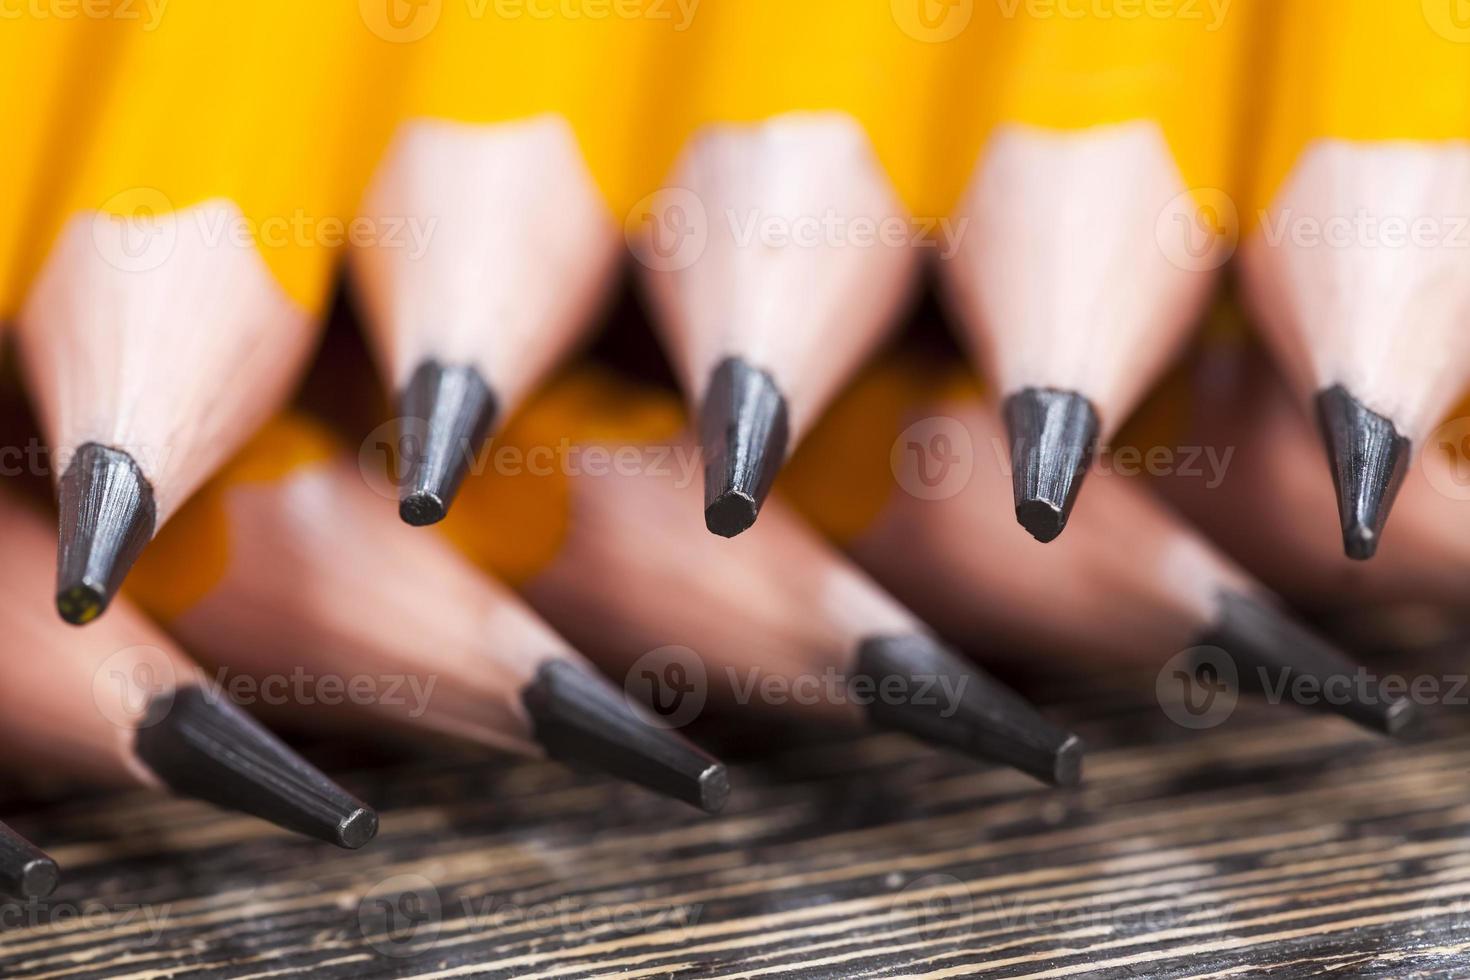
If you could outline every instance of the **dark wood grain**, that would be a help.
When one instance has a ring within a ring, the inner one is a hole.
[[[1081,684],[1047,710],[1072,722],[1093,747],[1082,788],[1049,791],[1021,776],[932,752],[898,736],[782,743],[736,768],[731,808],[717,820],[548,764],[410,759],[344,773],[346,784],[384,809],[380,839],[351,854],[286,836],[259,822],[147,793],[32,804],[11,818],[62,862],[67,882],[49,902],[5,906],[0,971],[19,978],[658,977],[1009,977],[1470,976],[1470,708],[1435,710],[1430,731],[1415,745],[1391,743],[1332,719],[1281,707],[1245,703],[1223,727],[1192,733],[1169,723],[1154,701],[1151,676]]]

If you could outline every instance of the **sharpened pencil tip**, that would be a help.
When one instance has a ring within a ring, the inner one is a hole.
[[[699,777],[700,801],[698,805],[704,812],[712,814],[720,812],[727,803],[730,791],[727,771],[724,765],[716,763],[708,767]]]
[[[1068,514],[1061,508],[1046,500],[1036,499],[1017,501],[1015,508],[1017,519],[1021,526],[1039,542],[1048,543],[1060,535],[1065,526]]]
[[[400,501],[399,512],[401,520],[412,526],[427,526],[441,521],[447,515],[447,506],[444,500],[434,493],[427,491],[411,491],[404,494]]]
[[[79,447],[58,485],[59,541],[56,606],[61,618],[77,626],[91,621],[103,612],[155,530],[156,512],[152,488],[131,454],[92,442]]]
[[[1330,463],[1337,499],[1345,553],[1354,560],[1367,560],[1375,555],[1389,513],[1404,478],[1411,449],[1410,440],[1400,434],[1393,421],[1372,411],[1339,384],[1319,392],[1317,399],[1318,419]]]
[[[31,861],[22,869],[20,895],[27,898],[44,898],[52,893],[59,882],[59,869],[53,860],[48,857]]]
[[[1224,650],[1233,662],[1242,688],[1295,692],[1298,678],[1307,678],[1311,699],[1302,706],[1330,710],[1363,727],[1390,735],[1401,734],[1417,724],[1420,712],[1410,698],[1390,694],[1381,684],[1370,684],[1370,676],[1338,649],[1269,601],[1237,593],[1223,592],[1217,597],[1216,620],[1201,638],[1200,645]]]
[[[712,814],[721,809],[730,795],[725,767],[656,719],[631,705],[622,693],[603,678],[568,660],[554,659],[543,663],[521,697],[533,724],[535,738],[553,759],[617,776],[665,796],[676,798]]]
[[[60,872],[55,861],[7,826],[0,824],[0,889],[8,894],[26,899],[46,897],[53,892],[59,882]]]
[[[346,848],[360,848],[377,833],[377,815],[293,751],[219,692],[208,692],[195,684],[156,696],[135,735],[134,753],[162,782],[177,793],[257,816],[277,825]]]
[[[1010,443],[1014,502],[1017,520],[1034,538],[1044,543],[1054,540],[1064,530],[1093,454],[1099,430],[1097,415],[1089,401],[1076,392],[1026,387],[1007,398],[1002,409]]]
[[[753,525],[758,515],[760,504],[745,493],[733,490],[717,496],[707,504],[705,512],[706,526],[710,532],[727,538],[736,536]]]
[[[1026,700],[931,637],[920,634],[869,637],[857,650],[856,673],[876,693],[868,700],[868,718],[877,727],[905,732],[932,742],[947,745],[983,759],[1005,764],[1054,785],[1071,786],[1080,780],[1084,747],[1080,738],[1050,723]]]
[[[789,435],[786,402],[771,375],[738,358],[727,358],[712,371],[701,414],[701,436],[705,460],[705,521],[711,533],[731,538],[752,526],[786,456]]]
[[[400,518],[413,526],[431,525],[443,519],[469,468],[491,430],[497,411],[497,400],[479,372],[469,365],[446,366],[430,359],[419,364],[399,398],[402,432],[407,473],[400,495]]]
[[[1354,560],[1368,560],[1375,555],[1379,537],[1375,530],[1356,521],[1353,521],[1343,528],[1343,542],[1346,556]]]
[[[335,843],[346,849],[359,849],[375,837],[378,830],[378,816],[373,810],[366,808],[358,808],[343,819],[339,824]]]

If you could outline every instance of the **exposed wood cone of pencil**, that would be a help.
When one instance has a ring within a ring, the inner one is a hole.
[[[1282,5],[1277,49],[1267,74],[1271,88],[1257,145],[1252,207],[1261,217],[1242,245],[1244,295],[1270,346],[1325,444],[1345,554],[1359,561],[1374,556],[1413,454],[1470,382],[1470,229],[1470,66],[1464,29],[1451,18],[1449,5],[1311,1]]]
[[[1008,494],[1004,424],[964,371],[944,362],[893,353],[864,375],[834,406],[789,468],[784,490],[886,587],[960,648],[1168,667],[1176,656],[1238,689],[1289,690],[1294,678],[1308,677],[1319,693],[1316,703],[1371,729],[1391,733],[1403,730],[1416,715],[1411,701],[1355,686],[1356,664],[1293,618],[1273,595],[1150,496],[1145,485],[1117,474],[1099,473],[1087,498],[1079,503],[1079,527],[1053,547],[1037,548],[995,503]],[[832,472],[840,473],[841,496],[830,491]]]
[[[54,562],[54,540],[42,521],[13,499],[0,499],[0,529],[12,559],[0,564],[0,619],[18,655],[0,659],[0,737],[6,746],[5,762],[13,775],[39,772],[106,786],[160,787],[263,818],[284,828],[348,848],[361,847],[377,833],[377,815],[279,741],[208,682],[201,670],[124,598],[104,623],[80,632],[60,622],[45,604],[46,576],[36,573]]]
[[[68,143],[67,178],[49,189],[26,256],[34,267],[20,278],[30,284],[19,317],[19,347],[28,384],[51,450],[61,514],[56,608],[67,622],[85,624],[100,615],[154,532],[285,398],[313,348],[314,321],[329,291],[333,248],[344,236],[343,215],[354,193],[346,157],[359,142],[372,143],[367,128],[357,126],[358,78],[372,75],[356,39],[363,29],[356,12],[335,4],[304,5],[268,0],[239,9],[202,0],[178,0],[150,31],[127,19],[107,21],[116,84],[100,88],[88,130]]]
[[[641,144],[658,139],[643,117],[652,96],[651,39],[671,26],[634,18],[480,18],[468,6],[449,4],[430,33],[409,46],[396,97],[397,130],[362,203],[361,215],[375,223],[405,222],[415,235],[398,242],[376,241],[351,249],[352,276],[381,376],[396,396],[406,463],[401,479],[400,517],[412,525],[441,521],[487,436],[590,329],[621,252],[620,216],[627,208]]]
[[[1180,350],[1235,242],[1238,123],[1250,84],[1246,72],[1260,4],[1247,1],[1198,17],[1014,16],[992,11],[996,22],[970,34],[986,47],[971,57],[976,72],[971,84],[981,131],[978,161],[958,207],[956,223],[964,225],[954,255],[942,264],[966,345],[1001,400],[1011,457],[1015,517],[1037,541],[1050,542],[1064,531],[1097,446],[1108,442]]]
[[[930,143],[926,113],[912,111],[938,73],[936,47],[906,34],[883,5],[820,2],[797,5],[757,0],[703,10],[685,40],[690,84],[670,101],[674,129],[688,135],[662,189],[630,217],[629,229],[653,299],[657,325],[693,415],[704,454],[705,525],[714,534],[732,538],[753,525],[779,468],[832,396],[892,327],[913,280],[921,228],[910,208],[923,199],[912,155],[925,153]]]
[[[502,472],[469,478],[445,529],[475,560],[513,583],[538,612],[676,726],[695,719],[706,705],[738,707],[745,722],[770,714],[837,726],[859,722],[907,733],[1065,786],[1079,779],[1082,747],[1077,737],[1048,722],[1028,703],[936,640],[925,625],[815,535],[792,511],[773,498],[759,526],[730,543],[710,535],[691,518],[702,508],[698,456],[681,434],[683,416],[673,398],[586,367],[551,386],[506,430],[498,451],[509,454]]]
[[[140,565],[130,589],[142,605],[216,670],[263,685],[294,671],[302,672],[306,702],[281,706],[289,716],[338,727],[383,724],[431,732],[523,755],[544,755],[624,779],[714,813],[724,805],[729,788],[724,766],[641,712],[511,592],[475,568],[439,535],[409,528],[382,505],[396,495],[386,472],[348,455],[320,425],[290,413],[273,420],[182,513]],[[328,699],[315,692],[339,690]]]

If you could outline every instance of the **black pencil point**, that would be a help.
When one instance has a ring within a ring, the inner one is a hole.
[[[46,897],[54,890],[59,880],[59,869],[52,859],[7,826],[0,824],[0,890],[6,894],[27,899]]]
[[[410,525],[423,526],[442,521],[469,467],[469,461],[479,452],[493,424],[497,408],[495,396],[477,370],[467,365],[446,366],[431,360],[420,363],[400,397],[405,460],[409,469],[400,496],[400,518]]]
[[[1325,640],[1270,603],[1244,595],[1226,592],[1219,595],[1216,621],[1200,641],[1201,645],[1222,648],[1234,662],[1242,689],[1280,691],[1290,699],[1300,678],[1307,682],[1306,693],[1311,700],[1302,706],[1328,709],[1366,728],[1392,735],[1401,734],[1417,722],[1419,714],[1413,702],[1405,697],[1391,697],[1361,668]]]
[[[208,693],[195,684],[156,698],[135,737],[135,753],[165,784],[178,793],[257,816],[288,829],[347,848],[357,849],[373,838],[377,830],[377,815],[291,750],[219,692]]]
[[[630,707],[623,694],[604,679],[577,665],[563,660],[547,660],[521,695],[533,723],[535,737],[553,759],[608,773],[713,813],[723,808],[730,792],[725,767],[674,732]]]
[[[63,619],[77,626],[91,621],[103,612],[155,530],[156,512],[152,488],[129,453],[90,442],[79,448],[58,484],[59,526],[59,549],[56,606]]]
[[[1326,446],[1337,496],[1345,552],[1350,559],[1363,560],[1371,558],[1376,552],[1386,520],[1405,475],[1411,447],[1410,440],[1400,434],[1391,420],[1370,410],[1339,384],[1319,393],[1317,397],[1318,420]]]
[[[1064,529],[1094,451],[1099,429],[1097,416],[1090,402],[1079,393],[1049,389],[1025,388],[1006,398],[1002,409],[1010,443],[1014,501],[1017,520],[1036,539],[1045,543],[1055,539]]]
[[[1011,766],[1053,785],[1071,786],[1080,781],[1083,744],[1078,737],[1053,725],[1018,695],[932,638],[920,634],[868,637],[857,651],[856,671],[873,689],[867,712],[876,727],[906,732],[931,742],[947,745],[981,758]]]
[[[732,537],[752,526],[786,455],[789,434],[786,403],[771,375],[737,358],[726,358],[712,373],[701,414],[701,436],[705,458],[705,519],[708,530],[723,537]]]

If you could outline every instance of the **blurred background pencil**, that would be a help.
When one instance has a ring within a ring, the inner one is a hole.
[[[964,337],[977,366],[997,389],[1010,442],[1015,517],[1038,541],[1051,541],[1063,531],[1097,445],[1107,443],[1182,347],[1233,244],[1231,204],[1237,173],[1239,123],[1249,108],[1246,61],[1259,6],[1252,0],[1227,5],[1216,24],[1206,17],[1007,17],[997,10],[976,38],[970,91],[982,141],[977,162],[956,214],[965,227],[952,260],[942,263]]]
[[[6,746],[5,765],[15,775],[47,773],[99,785],[159,787],[260,817],[285,828],[348,848],[359,848],[376,834],[377,815],[291,750],[209,684],[201,671],[125,600],[105,623],[81,633],[59,622],[43,601],[54,545],[42,522],[16,501],[0,500],[0,527],[11,559],[0,565],[0,620],[19,655],[0,658],[0,737]]]
[[[613,775],[714,813],[722,807],[729,790],[723,765],[642,714],[508,590],[474,568],[439,535],[410,530],[381,505],[394,489],[385,472],[364,474],[325,429],[301,415],[286,414],[269,423],[234,461],[188,505],[139,566],[129,593],[212,667],[260,681],[299,670],[343,687],[362,677],[368,691],[332,706],[319,699],[282,708],[287,719],[357,728],[381,723],[436,733],[523,755],[548,755],[566,763]],[[369,489],[368,478],[376,479],[381,496]]]
[[[1432,5],[1383,4],[1370,0],[1312,1],[1282,5],[1260,134],[1254,139],[1253,212],[1261,217],[1241,250],[1244,295],[1300,401],[1317,421],[1327,451],[1345,554],[1354,560],[1373,557],[1414,449],[1470,385],[1470,108],[1470,57],[1444,13],[1436,24]]]
[[[151,535],[287,396],[313,348],[315,320],[329,292],[333,247],[345,236],[344,213],[355,192],[348,160],[359,145],[372,145],[371,128],[359,125],[362,78],[373,78],[357,12],[336,4],[306,6],[273,0],[229,10],[207,0],[176,0],[150,32],[122,19],[107,21],[114,74],[127,83],[102,87],[93,125],[66,144],[70,174],[42,201],[45,218],[27,228],[30,287],[19,318],[19,340],[26,378],[56,465],[61,545],[55,604],[64,619],[79,625],[99,616]]]
[[[891,352],[840,398],[793,461],[783,486],[809,517],[840,542],[886,587],[960,648],[994,651],[996,657],[1047,655],[1061,668],[1083,662],[1166,664],[1172,656],[1198,647],[1225,651],[1243,688],[1262,676],[1270,685],[1305,676],[1324,687],[1333,676],[1345,689],[1345,699],[1325,705],[1362,725],[1392,734],[1413,720],[1413,703],[1352,687],[1357,665],[1292,618],[1272,595],[1149,496],[1145,485],[1114,474],[1098,474],[1097,485],[1080,506],[1088,521],[1053,548],[1036,549],[996,503],[1007,495],[1003,424],[965,372],[950,362]]]
[[[701,508],[697,453],[679,435],[683,419],[674,399],[587,367],[551,386],[505,431],[500,450],[526,462],[517,471],[469,478],[446,530],[476,561],[507,578],[545,618],[629,687],[678,704],[736,706],[740,725],[756,724],[766,712],[820,724],[867,722],[1022,770],[1045,781],[1069,786],[1080,778],[1080,740],[1047,721],[1025,701],[935,640],[924,625],[817,537],[788,508],[773,502],[760,527],[727,544],[687,520]],[[775,684],[793,696],[766,699],[766,684]]]

